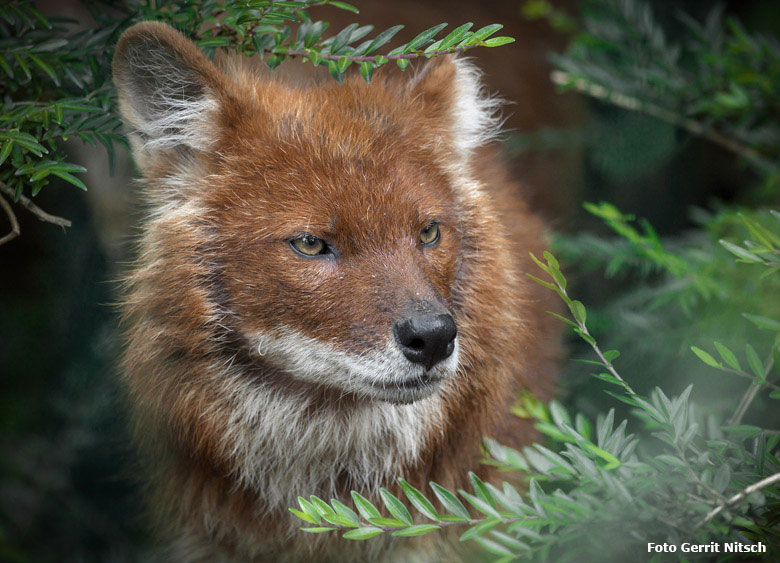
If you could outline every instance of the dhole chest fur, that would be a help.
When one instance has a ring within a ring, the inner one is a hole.
[[[301,495],[348,501],[351,488],[373,499],[380,485],[397,491],[396,478],[403,477],[424,491],[431,480],[450,488],[466,486],[468,470],[479,468],[481,438],[486,435],[514,445],[531,439],[530,425],[509,415],[509,406],[520,388],[547,398],[557,351],[557,332],[545,313],[548,296],[522,274],[532,269],[527,253],[543,251],[542,222],[527,210],[489,148],[483,147],[497,131],[496,102],[483,94],[477,71],[463,58],[434,58],[413,75],[378,72],[370,86],[356,76],[340,86],[331,80],[301,86],[228,59],[215,65],[184,37],[165,25],[148,22],[134,26],[121,37],[113,64],[122,112],[140,170],[147,213],[123,306],[127,331],[123,368],[149,489],[150,507],[174,561],[335,561],[408,560],[410,540],[384,535],[365,542],[342,541],[337,534],[305,535],[287,509]]]

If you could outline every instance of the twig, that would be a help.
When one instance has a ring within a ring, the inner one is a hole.
[[[729,420],[729,424],[732,425],[739,424],[747,411],[750,405],[760,390],[769,385],[770,384],[765,383],[760,385],[751,385],[745,392],[742,397],[735,412]],[[764,379],[768,376],[774,364],[774,358],[771,352],[764,369],[765,374]]]
[[[700,521],[696,525],[693,529],[697,529],[711,520],[726,508],[737,503],[745,498],[752,493],[757,491],[772,484],[780,481],[780,472],[772,475],[747,487],[743,490],[730,498],[724,503],[720,505],[711,511]]]
[[[60,217],[49,214],[36,205],[28,198],[22,194],[19,194],[18,203],[19,203],[35,215],[42,221],[47,222],[64,227],[71,227],[71,221]],[[0,190],[13,200],[15,200],[15,191],[4,183],[0,182]]]
[[[446,527],[462,525],[473,526],[485,522],[488,518],[476,519],[457,521],[440,521],[430,522],[430,524],[440,527]],[[418,525],[420,523],[414,523],[407,526],[377,526],[361,518],[361,527],[371,527],[380,529],[386,532],[391,532]],[[501,522],[505,524],[528,520],[537,520],[538,516],[524,516],[520,517],[515,517],[501,518]],[[347,531],[356,529],[355,527],[345,526],[331,523],[326,520],[321,525],[341,531]]]
[[[732,138],[726,136],[695,120],[683,117],[672,111],[608,89],[601,85],[582,78],[574,78],[571,74],[561,71],[552,71],[551,76],[552,82],[558,85],[571,87],[580,92],[629,110],[639,111],[683,129],[697,136],[701,136],[722,147],[747,159],[763,172],[769,174],[778,172],[777,167],[757,151]]]
[[[734,413],[729,420],[728,425],[734,425],[739,424],[744,416],[753,400],[761,388],[761,386],[751,384],[749,388],[744,393]]]
[[[0,239],[0,245],[7,243],[20,235],[20,228],[16,217],[10,205],[4,197],[0,196],[0,207],[2,207],[8,217],[11,224],[11,231]]]
[[[609,371],[611,375],[617,379],[630,394],[636,395],[636,393],[633,389],[620,375],[616,370],[611,361],[607,359],[593,337],[589,332],[585,323],[582,322],[575,318],[575,321],[581,333],[590,338],[583,338],[590,345],[601,361],[603,366]],[[566,297],[567,300],[571,300],[565,288],[556,282],[561,294]]]
[[[462,47],[454,47],[439,51],[439,50],[428,52],[420,50],[409,53],[392,55],[386,55],[385,57],[390,60],[396,60],[405,59],[410,60],[420,58],[424,56],[436,56],[464,52],[480,45],[476,44]],[[344,55],[324,54],[318,53],[321,59],[328,60],[337,61],[341,59],[346,59],[355,62],[375,62],[375,56],[364,56]],[[280,51],[276,54],[282,54],[290,56],[296,56],[311,57],[312,50],[288,50]]]
[[[747,378],[753,380],[755,376],[746,372],[740,370],[736,370],[725,366],[721,366],[720,369],[727,372],[732,373],[741,377]],[[766,382],[763,386],[776,390],[780,390],[780,386],[776,384],[770,382]]]

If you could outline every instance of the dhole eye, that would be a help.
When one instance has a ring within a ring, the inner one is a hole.
[[[311,234],[305,234],[290,241],[290,244],[295,251],[307,257],[328,254],[330,251],[328,246],[325,241]]]
[[[440,235],[440,230],[438,222],[432,222],[421,231],[420,236],[420,240],[423,246],[431,246],[438,242]]]

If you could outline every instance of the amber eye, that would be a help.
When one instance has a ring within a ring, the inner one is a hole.
[[[440,230],[438,222],[432,222],[420,232],[420,239],[421,243],[425,246],[430,246],[434,244],[439,241],[440,235]]]
[[[325,242],[325,241],[311,234],[306,234],[291,240],[290,243],[294,250],[303,255],[308,257],[326,254],[329,254],[329,248]]]

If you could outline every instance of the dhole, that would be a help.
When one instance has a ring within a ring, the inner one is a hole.
[[[531,425],[507,413],[518,389],[528,389],[543,399],[549,395],[558,343],[557,331],[546,314],[548,294],[526,278],[530,253],[543,251],[542,224],[521,202],[492,151],[483,147],[497,131],[496,102],[482,93],[477,70],[462,58],[436,58],[412,75],[379,71],[370,86],[353,76],[342,87],[331,80],[301,85],[245,67],[229,58],[215,65],[184,37],[165,25],[147,22],[134,26],[121,37],[114,60],[114,75],[148,210],[123,307],[128,329],[123,364],[154,515],[174,561],[336,561],[407,560],[423,555],[436,560],[439,547],[384,535],[362,543],[343,540],[336,534],[305,535],[287,510],[300,494],[348,500],[351,488],[375,500],[380,485],[397,492],[396,478],[403,477],[424,491],[431,479],[449,488],[466,487],[468,470],[479,468],[481,438],[486,435],[516,446],[532,438]]]

